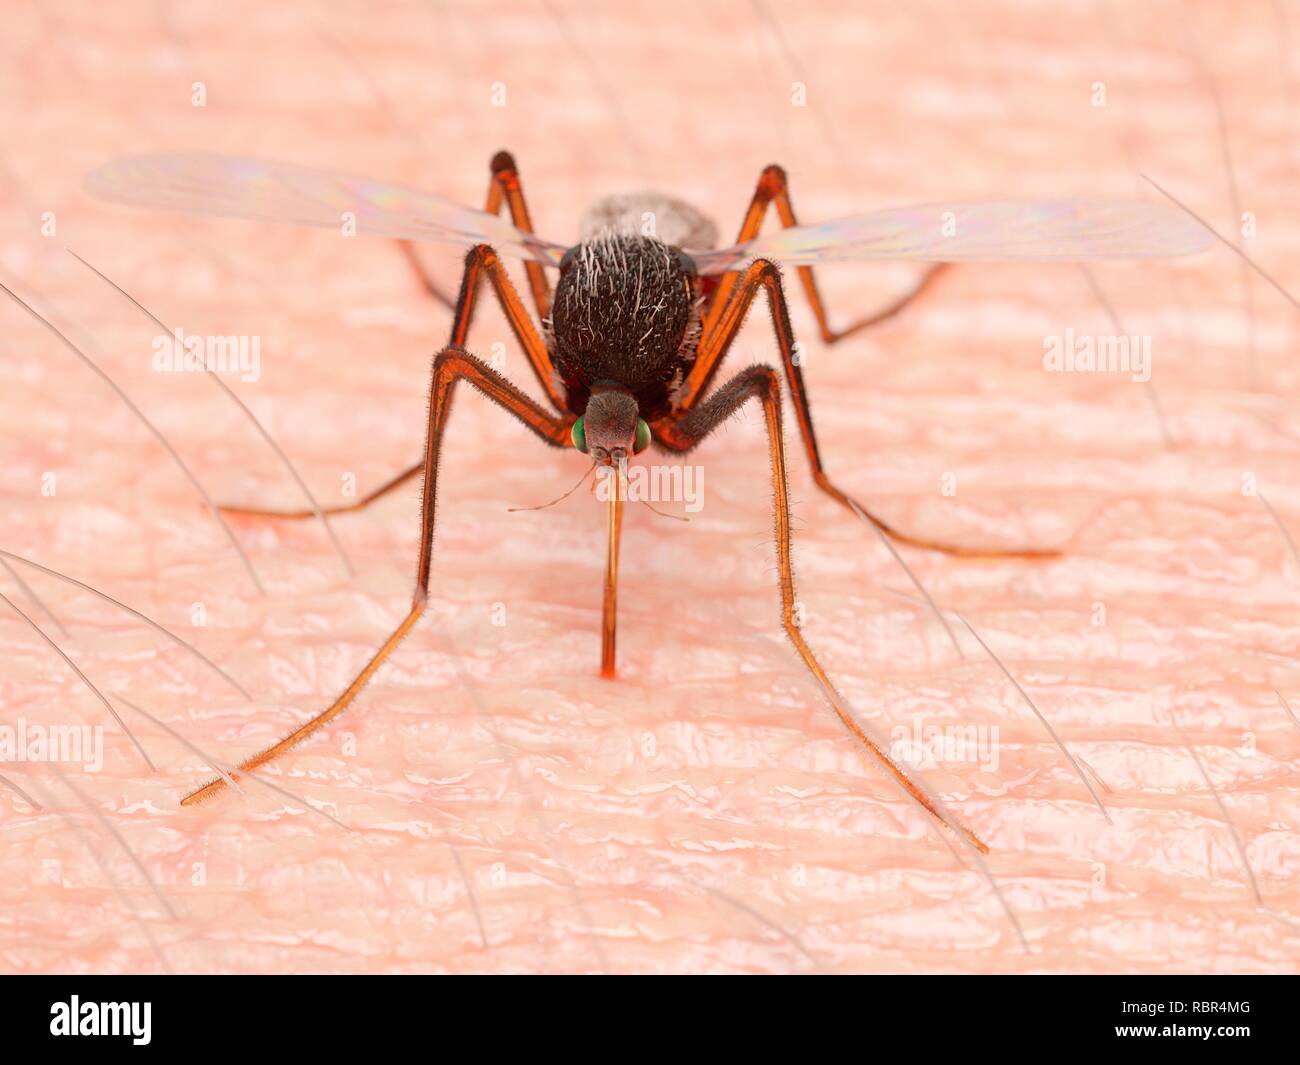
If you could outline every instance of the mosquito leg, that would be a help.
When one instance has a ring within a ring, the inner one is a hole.
[[[481,243],[467,253],[461,287],[448,345],[459,347],[466,343],[477,301],[478,290],[484,277],[490,281],[500,306],[518,343],[525,353],[548,398],[557,411],[564,412],[566,408],[566,396],[543,338],[529,316],[510,279],[504,265],[493,248]]]
[[[1057,557],[1060,553],[1053,550],[968,548],[917,537],[900,531],[876,516],[834,484],[825,471],[813,427],[810,407],[778,269],[771,261],[757,260],[747,268],[713,329],[702,334],[695,363],[687,378],[680,403],[680,410],[691,410],[733,342],[759,289],[766,292],[772,321],[801,434],[815,481],[822,490],[857,516],[870,522],[897,542],[961,557],[981,558],[996,557],[1038,558]],[[674,437],[671,427],[655,428],[668,442]]]
[[[783,628],[839,720],[866,751],[872,755],[927,812],[962,835],[983,853],[989,852],[985,844],[968,829],[958,823],[866,733],[824,671],[794,620],[796,599],[791,556],[791,534],[785,453],[781,417],[780,379],[776,371],[763,365],[747,368],[718,389],[699,408],[675,415],[661,426],[671,435],[670,447],[681,452],[692,449],[750,400],[758,399],[762,405],[768,436],[773,482],[776,541]]]
[[[499,214],[503,201],[508,208],[513,226],[531,235],[534,231],[523,193],[518,169],[512,155],[506,151],[500,151],[492,159],[490,165],[491,176],[484,210],[491,214]],[[550,293],[549,282],[541,264],[529,261],[525,266],[538,320],[544,320],[549,313]],[[419,281],[434,298],[450,309],[454,307],[454,302],[430,276],[419,257],[414,245],[408,241],[398,241]]]
[[[796,268],[807,297],[817,321],[823,343],[830,344],[881,323],[897,315],[930,288],[949,264],[937,264],[928,268],[921,278],[910,291],[888,306],[860,319],[842,330],[832,330],[811,266],[800,266]],[[737,243],[743,243],[758,236],[769,207],[774,204],[782,226],[788,228],[798,225],[791,201],[786,173],[779,165],[768,165],[761,174],[753,197],[742,223]],[[704,322],[705,331],[715,325],[740,277],[738,272],[733,271],[723,275],[713,297]]]
[[[423,462],[419,462],[396,475],[377,488],[350,503],[320,508],[324,515],[333,515],[362,510],[380,498],[393,491],[420,473],[423,468]],[[223,504],[218,508],[225,514],[248,517],[274,518],[284,520],[304,520],[313,518],[315,514],[311,509],[283,510],[266,509]]]
[[[534,234],[533,224],[524,198],[518,168],[511,153],[503,150],[496,153],[490,163],[491,177],[486,208],[489,213],[498,214],[503,200],[507,206],[514,226],[525,233]],[[548,317],[550,308],[550,291],[549,282],[542,264],[528,260],[524,264],[538,320],[543,321]]]
[[[449,343],[453,347],[464,347],[477,301],[478,290],[484,277],[488,278],[511,327],[552,404],[562,413],[565,409],[565,397],[542,336],[532,322],[495,251],[489,245],[477,245],[467,255]],[[399,487],[420,472],[424,464],[417,463],[392,478],[376,489],[350,503],[322,508],[322,514],[331,515],[361,510]],[[315,516],[312,510],[282,510],[223,505],[220,511],[242,516],[272,518],[284,520],[304,520]]]
[[[419,619],[427,604],[432,560],[440,446],[454,387],[463,380],[520,420],[546,443],[556,447],[570,446],[571,417],[552,415],[495,371],[460,348],[447,347],[434,359],[425,455],[422,466],[425,488],[421,510],[420,545],[416,587],[409,612],[344,691],[324,710],[270,748],[244,761],[238,769],[246,774],[276,758],[305,740],[347,709]],[[189,794],[181,804],[188,805],[213,796],[226,785],[220,778]]]

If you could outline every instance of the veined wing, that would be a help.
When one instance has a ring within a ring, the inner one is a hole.
[[[468,245],[488,243],[504,256],[528,258],[555,267],[567,247],[530,236],[496,216],[408,187],[276,160],[195,152],[130,156],[108,162],[87,175],[85,189],[102,199],[146,208],[329,228],[345,233],[351,224],[357,233],[417,241]]]
[[[840,260],[910,260],[932,262],[1054,261],[1065,262],[1176,257],[1203,251],[1213,243],[1213,235],[1190,215],[1170,205],[1130,199],[1066,199],[941,203],[884,210],[818,224],[793,227],[765,235],[747,243],[713,251],[689,252],[703,274],[736,269],[754,258],[768,258],[792,264],[816,264]]]

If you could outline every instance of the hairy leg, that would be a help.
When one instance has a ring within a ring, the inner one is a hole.
[[[884,307],[860,317],[849,326],[837,330],[832,327],[811,266],[798,266],[796,270],[813,314],[823,343],[830,345],[890,320],[930,290],[949,264],[936,264],[927,268],[913,288]],[[744,243],[758,236],[769,208],[774,205],[781,224],[785,229],[798,225],[789,191],[788,177],[782,167],[770,164],[762,171],[735,243]],[[729,298],[741,279],[741,273],[734,271],[723,275],[712,297],[704,323],[705,333],[715,328]]]
[[[410,610],[348,685],[327,707],[267,749],[240,762],[237,773],[222,776],[184,798],[183,806],[211,797],[245,773],[253,772],[294,749],[345,711],[351,705],[424,613],[430,592],[437,505],[437,491],[442,442],[455,385],[463,380],[530,428],[544,442],[556,447],[566,447],[571,419],[550,415],[489,367],[459,348],[445,348],[434,360],[431,376],[429,417],[422,473],[422,497],[416,587]]]
[[[509,323],[516,342],[526,355],[529,363],[552,405],[558,411],[564,412],[563,391],[541,334],[531,321],[511,283],[501,259],[489,245],[477,245],[467,253],[460,291],[455,307],[449,344],[460,349],[466,345],[482,282],[487,279]],[[333,514],[362,510],[418,476],[424,468],[424,462],[420,462],[395,475],[356,501],[324,509],[324,513]],[[272,510],[260,508],[224,506],[222,512],[252,517],[261,517],[291,520],[313,517],[316,512],[309,510]],[[534,293],[541,306],[546,299],[545,277],[541,274],[540,289],[535,287]],[[539,264],[528,263],[540,273]],[[495,163],[506,153],[499,153]]]
[[[680,401],[681,410],[690,411],[703,397],[705,389],[739,335],[753,301],[760,290],[766,297],[770,316],[806,454],[817,486],[856,516],[868,522],[899,543],[968,558],[1010,557],[1027,559],[1055,557],[1060,553],[1052,550],[980,548],[939,542],[903,532],[875,515],[833,483],[825,470],[813,426],[811,410],[803,375],[800,349],[796,344],[778,267],[772,262],[759,259],[749,265],[727,297],[723,310],[703,330],[698,355],[686,382]],[[658,429],[671,438],[676,429],[667,418]]]
[[[826,674],[802,632],[793,572],[789,496],[781,413],[779,376],[770,367],[756,366],[743,371],[709,395],[699,406],[659,425],[658,431],[675,452],[690,452],[750,401],[761,404],[767,434],[774,499],[774,518],[782,628],[836,716],[867,753],[871,755],[921,808],[984,854],[989,848],[972,832],[960,825],[891,758],[882,746],[864,731],[856,716]]]
[[[535,232],[523,192],[518,168],[511,152],[503,150],[494,154],[489,167],[491,175],[484,211],[490,214],[499,214],[503,205],[508,207],[512,225],[528,234]],[[436,280],[427,270],[415,244],[409,241],[400,241],[399,245],[421,284],[432,297],[450,310],[456,312],[456,303],[447,297]],[[549,314],[550,298],[549,280],[541,264],[527,260],[524,265],[538,320],[543,322]],[[452,342],[464,343],[463,338]]]

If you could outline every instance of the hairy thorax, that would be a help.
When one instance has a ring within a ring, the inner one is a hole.
[[[564,257],[552,307],[550,336],[553,358],[567,391],[570,410],[582,414],[594,384],[613,381],[628,388],[636,398],[643,418],[652,419],[671,409],[671,396],[693,360],[699,331],[698,279],[688,254],[655,238],[608,230],[572,248]]]

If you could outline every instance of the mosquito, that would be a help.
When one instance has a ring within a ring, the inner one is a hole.
[[[1200,224],[1170,205],[1123,199],[996,200],[916,206],[865,213],[809,227],[797,223],[785,172],[777,165],[763,169],[734,245],[716,248],[716,227],[701,211],[672,197],[649,193],[605,198],[586,213],[577,245],[550,242],[535,235],[514,157],[503,151],[492,158],[486,206],[481,211],[411,188],[274,160],[195,153],[142,155],[111,161],[87,176],[87,189],[105,200],[156,209],[331,228],[398,239],[431,293],[442,296],[414,253],[413,241],[469,246],[448,342],[433,360],[426,440],[422,460],[354,502],[325,510],[329,514],[362,509],[417,475],[424,481],[416,585],[409,612],[331,705],[277,743],[238,766],[246,774],[278,758],[335,719],[354,701],[425,611],[430,591],[441,444],[454,389],[466,382],[553,447],[580,451],[622,484],[630,461],[651,447],[679,455],[690,451],[747,404],[758,403],[764,417],[774,499],[774,523],[783,629],[838,719],[919,805],[984,854],[988,847],[948,813],[866,733],[824,670],[797,624],[781,383],[784,376],[814,480],[828,495],[896,541],[953,555],[1043,557],[1055,551],[981,551],[910,535],[888,524],[834,485],[821,459],[778,261],[795,266],[825,343],[835,343],[897,314],[930,287],[948,263],[1007,261],[1075,262],[1173,257],[1204,251],[1214,239]],[[933,264],[910,292],[883,309],[842,329],[832,329],[812,266],[843,260],[909,260]],[[552,409],[540,404],[467,349],[470,325],[486,277]],[[719,370],[760,291],[765,294],[782,368],[754,364],[714,387]],[[602,615],[601,674],[615,677],[618,566],[625,491],[608,493],[608,540]],[[523,259],[536,316],[533,321],[505,269],[506,258]],[[265,517],[308,518],[315,512],[230,508],[232,512]],[[227,782],[218,778],[185,797],[185,806],[214,796]],[[764,217],[773,206],[783,229],[760,237]],[[547,269],[559,270],[553,294]]]

